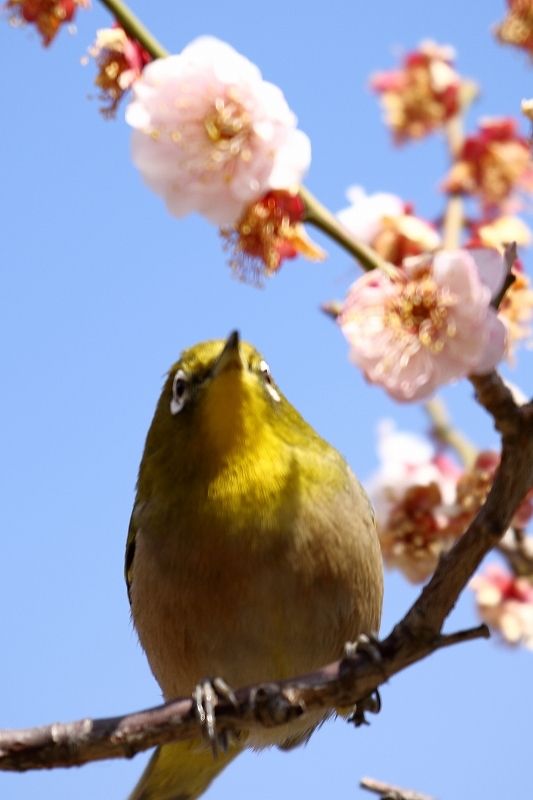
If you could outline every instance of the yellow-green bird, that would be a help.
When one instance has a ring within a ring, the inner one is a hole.
[[[378,630],[382,603],[382,561],[370,503],[361,486],[340,454],[317,434],[281,394],[263,357],[234,331],[226,341],[203,342],[186,351],[169,372],[149,430],[140,469],[126,552],[126,576],[133,620],[153,672],[167,700],[192,694],[201,679],[220,677],[232,688],[293,677],[313,670],[342,657],[345,643]],[[305,740],[326,715],[324,711],[304,716],[281,728],[246,732],[215,760],[209,746],[200,740],[166,745],[156,750],[130,800],[195,800],[243,747],[293,746]]]

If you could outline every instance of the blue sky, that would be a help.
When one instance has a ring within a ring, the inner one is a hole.
[[[176,221],[143,185],[128,156],[129,131],[120,111],[116,122],[103,122],[94,99],[94,67],[79,64],[98,27],[109,25],[109,15],[95,0],[93,12],[78,14],[78,35],[63,32],[46,52],[34,34],[0,25],[2,125],[0,208],[2,289],[0,299],[2,389],[0,403],[0,503],[2,524],[0,570],[0,727],[20,727],[90,716],[109,716],[157,704],[161,696],[133,632],[122,574],[124,546],[140,455],[164,374],[183,348],[205,339],[224,337],[235,327],[264,354],[281,389],[310,423],[342,452],[362,480],[376,468],[375,430],[382,417],[393,417],[403,429],[423,430],[426,418],[420,406],[398,407],[377,388],[370,388],[347,360],[347,347],[339,331],[317,309],[322,301],[342,295],[359,270],[334,244],[317,237],[331,256],[325,264],[292,261],[261,291],[232,280],[216,229],[198,217]],[[366,88],[369,73],[395,65],[395,55],[429,37],[457,48],[461,73],[480,82],[483,91],[468,119],[471,128],[479,115],[518,114],[520,99],[533,93],[533,74],[525,56],[494,43],[489,27],[504,15],[503,0],[475,4],[451,0],[284,2],[185,0],[157,4],[139,0],[133,8],[169,50],[177,53],[197,35],[208,33],[226,40],[260,67],[266,79],[280,85],[314,147],[307,185],[329,208],[343,208],[345,187],[357,183],[372,191],[391,191],[415,202],[421,215],[438,216],[443,202],[436,189],[446,167],[445,147],[440,137],[400,149],[392,147],[375,99]],[[366,795],[356,787],[361,776],[370,775],[450,800],[525,796],[530,785],[530,720],[533,714],[532,653],[506,650],[493,642],[476,642],[442,652],[396,677],[382,690],[383,710],[370,726],[356,731],[342,722],[326,724],[306,747],[286,755],[277,751],[243,755],[211,786],[210,800],[240,796],[345,800]],[[141,771],[146,755],[130,761],[106,762],[70,770],[0,776],[0,796],[14,800],[125,798]],[[442,393],[456,421],[480,447],[496,443],[490,419],[474,402],[467,382]],[[400,576],[387,574],[383,634],[387,633],[417,594]],[[472,597],[464,596],[448,625],[453,629],[475,622]],[[523,350],[511,378],[531,393],[531,354]]]

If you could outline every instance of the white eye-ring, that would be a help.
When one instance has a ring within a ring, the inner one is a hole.
[[[262,360],[260,363],[260,369],[262,373],[266,380],[266,387],[268,391],[271,396],[276,402],[280,402],[280,396],[274,387],[272,379],[269,365],[266,361]]]
[[[189,381],[184,371],[180,369],[175,374],[173,382],[173,394],[170,406],[171,414],[175,415],[181,411],[187,401]]]

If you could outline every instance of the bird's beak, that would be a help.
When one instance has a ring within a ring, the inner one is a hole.
[[[216,377],[224,371],[231,369],[243,370],[245,366],[240,350],[239,343],[239,335],[238,331],[233,331],[228,338],[222,351],[214,365],[211,376]]]

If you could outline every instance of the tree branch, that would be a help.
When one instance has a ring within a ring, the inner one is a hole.
[[[412,790],[403,789],[372,778],[365,777],[361,779],[360,786],[362,788],[375,793],[381,795],[381,800],[435,800],[431,797]]]
[[[498,551],[504,556],[512,568],[516,575],[533,578],[533,537],[524,535],[523,531],[516,529],[507,533],[499,543],[497,547]]]
[[[407,665],[443,647],[475,638],[488,638],[488,629],[484,626],[448,636],[437,636],[419,643],[415,654],[408,648],[391,646],[388,639],[375,645],[382,656],[377,662],[365,651],[330,665],[314,673],[279,683],[263,684],[238,690],[236,694],[238,709],[222,701],[216,708],[217,729],[234,732],[283,725],[309,711],[350,706],[362,701],[378,686]],[[0,731],[0,770],[14,771],[73,766],[104,759],[131,757],[138,752],[172,741],[180,741],[201,736],[201,728],[195,713],[195,703],[190,698],[177,700],[158,707],[125,716],[95,720],[85,719],[70,723],[56,723],[46,726],[16,731]]]

